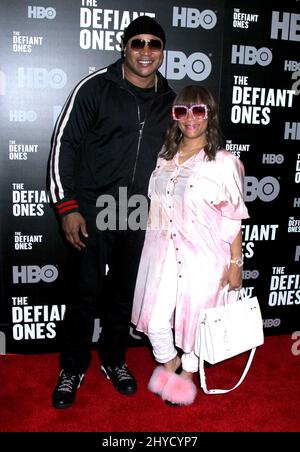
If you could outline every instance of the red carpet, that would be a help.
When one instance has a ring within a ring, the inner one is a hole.
[[[288,432],[300,430],[300,392],[299,387],[300,365],[300,355],[296,356],[292,354],[291,347],[293,343],[290,335],[267,337],[263,346],[258,349],[246,379],[238,389],[225,395],[205,395],[199,390],[195,404],[189,407],[170,407],[163,403],[161,399],[148,391],[146,386],[154,365],[150,351],[145,347],[129,349],[127,362],[138,380],[139,388],[137,394],[129,397],[120,395],[114,390],[110,382],[99,373],[96,353],[94,353],[92,363],[86,375],[84,384],[78,391],[76,404],[71,408],[59,411],[51,408],[51,393],[57,379],[58,371],[58,354],[26,355],[14,355],[0,356],[0,432],[7,432]],[[207,379],[208,387],[226,387],[234,383],[239,376],[247,357],[246,353],[229,361],[207,368]]]

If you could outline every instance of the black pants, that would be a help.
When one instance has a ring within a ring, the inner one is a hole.
[[[104,365],[116,365],[125,362],[125,356],[128,345],[129,333],[133,296],[140,257],[144,240],[144,230],[133,231],[129,229],[125,231],[99,231],[96,226],[96,216],[98,212],[96,207],[90,205],[83,208],[83,214],[87,223],[89,237],[85,240],[86,248],[81,251],[71,250],[71,256],[69,268],[70,282],[70,301],[66,307],[66,312],[63,324],[63,349],[60,360],[61,368],[72,373],[85,373],[90,363],[91,356],[90,352],[94,326],[94,319],[100,315],[101,332],[98,347],[99,358]],[[109,268],[108,276],[105,276],[106,264]]]

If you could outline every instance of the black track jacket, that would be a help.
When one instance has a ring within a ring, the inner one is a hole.
[[[134,95],[127,89],[122,76],[122,60],[120,59],[110,66],[92,73],[81,81],[71,93],[58,119],[53,133],[48,171],[48,182],[51,199],[60,217],[72,212],[80,211],[80,201],[95,204],[98,196],[102,194],[109,194],[118,199],[119,187],[127,187],[129,194],[147,194],[149,179],[154,167],[163,142],[165,133],[171,119],[171,107],[175,94],[161,74],[157,72],[158,82],[155,97],[149,101],[150,106],[147,110],[144,126],[140,127],[138,103]]]

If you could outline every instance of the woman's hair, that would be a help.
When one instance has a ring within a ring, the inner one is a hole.
[[[203,87],[195,85],[190,85],[185,87],[179,92],[174,101],[173,105],[177,104],[190,106],[194,104],[202,103],[207,105],[208,109],[208,122],[206,134],[207,142],[204,148],[205,153],[208,160],[214,160],[216,154],[218,150],[222,145],[222,136],[219,125],[218,112],[218,107],[210,91]],[[163,148],[159,156],[167,160],[171,160],[177,152],[178,146],[183,136],[181,131],[178,125],[178,121],[174,120],[167,131]]]

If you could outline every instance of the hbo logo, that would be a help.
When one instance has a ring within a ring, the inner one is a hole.
[[[56,267],[52,265],[46,265],[41,268],[35,265],[28,266],[13,266],[13,284],[24,283],[24,284],[29,283],[38,283],[42,281],[48,283],[50,283],[56,280],[58,276],[58,271]]]
[[[250,202],[254,201],[258,197],[262,201],[266,202],[270,202],[274,200],[278,195],[280,191],[280,186],[278,180],[273,177],[269,176],[270,177],[265,177],[259,181],[256,177],[249,176],[245,176],[244,181],[244,187],[245,201]]]
[[[28,18],[41,19],[54,19],[56,16],[56,11],[54,8],[50,7],[46,8],[38,6],[28,6]]]
[[[179,51],[166,51],[165,54],[164,62],[159,71],[168,79],[173,80],[180,80],[187,76],[192,80],[196,81],[200,81],[204,80],[209,76],[211,72],[212,66],[210,59],[203,53],[199,52],[193,53],[187,57],[183,52]]]
[[[232,45],[232,52],[231,63],[236,64],[253,65],[257,63],[262,66],[266,66],[270,64],[272,60],[272,54],[271,50],[265,47],[258,49],[252,46],[244,46]]]
[[[37,113],[36,112],[31,110],[27,111],[23,110],[10,110],[9,113],[9,121],[12,122],[24,122],[29,121],[27,122],[32,122],[36,121],[37,117]]]
[[[263,154],[262,157],[262,163],[269,164],[282,164],[284,161],[284,156],[281,154]]]
[[[278,318],[274,318],[276,319],[264,319],[263,322],[263,326],[264,328],[277,327],[281,324],[281,320]]]
[[[243,273],[243,279],[247,280],[250,279],[257,279],[259,276],[259,271],[257,270],[244,270]]]
[[[43,89],[49,86],[54,89],[61,89],[66,85],[67,81],[67,77],[66,73],[62,70],[58,68],[54,68],[49,71],[44,68],[30,68],[18,67],[18,87],[22,88],[27,87],[25,88]]]
[[[215,13],[211,10],[206,9],[201,12],[195,8],[185,8],[173,7],[173,18],[172,25],[175,27],[179,26],[183,27],[192,28],[196,28],[200,26],[205,29],[213,29],[217,22],[217,18]]]

